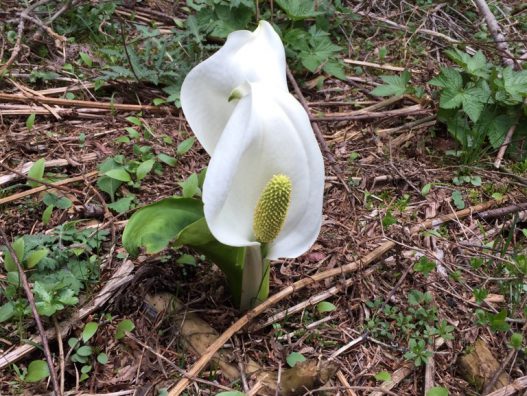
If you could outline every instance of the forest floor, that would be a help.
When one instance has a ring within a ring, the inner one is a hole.
[[[527,168],[521,136],[514,141],[515,153],[507,152],[498,170],[493,164],[499,154],[486,142],[459,156],[460,145],[436,118],[440,103],[434,87],[427,83],[445,66],[454,65],[444,53],[455,44],[468,51],[481,50],[496,65],[503,61],[483,18],[473,2],[347,2],[351,14],[342,16],[339,58],[347,77],[338,79],[320,69],[312,73],[294,65],[289,89],[307,106],[325,158],[326,178],[322,228],[317,242],[302,257],[271,262],[271,298],[261,313],[245,316],[232,305],[223,274],[214,265],[184,248],[131,258],[121,245],[122,230],[135,209],[190,188],[200,191],[188,181],[206,167],[209,159],[194,137],[180,109],[172,103],[174,91],[161,89],[171,70],[130,50],[100,51],[111,35],[118,43],[125,25],[128,42],[141,46],[180,27],[190,11],[167,1],[78,3],[60,13],[60,2],[42,1],[24,5],[7,0],[0,11],[0,191],[0,245],[12,245],[26,269],[30,290],[36,299],[54,365],[53,369],[61,394],[166,395],[189,372],[207,346],[226,331],[221,355],[188,380],[187,395],[244,394],[275,394],[276,383],[282,385],[282,394],[370,395],[481,395],[527,394],[526,330],[527,326]],[[43,364],[46,358],[39,330],[16,271],[3,248],[0,260],[0,395],[49,394],[55,387]],[[527,8],[518,0],[492,6],[512,50],[520,58],[527,47]],[[403,84],[403,94],[383,97],[370,93],[387,82],[379,76],[398,76],[411,69],[411,82]],[[105,175],[111,169],[127,169],[121,180]],[[137,167],[145,162],[151,165],[145,176],[137,176]],[[110,59],[122,59],[122,65],[110,69]],[[146,27],[158,29],[149,37]],[[310,26],[314,17],[300,22]]]

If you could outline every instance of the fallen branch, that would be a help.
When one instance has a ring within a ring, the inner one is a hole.
[[[0,93],[0,100],[25,103],[32,102],[58,105],[63,106],[70,106],[100,109],[111,110],[134,111],[172,112],[172,108],[168,106],[136,105],[132,104],[107,103],[105,102],[98,102],[79,100],[71,100],[59,98],[41,97],[38,96],[28,97],[16,94]]]
[[[515,394],[520,391],[526,388],[527,388],[527,376],[523,376],[523,377],[518,378],[510,384],[487,395],[488,396],[509,396]]]
[[[0,175],[0,186],[4,185],[17,180],[23,179],[33,165],[35,163],[31,161],[25,163],[13,170],[14,172],[4,175]],[[53,159],[45,162],[45,168],[51,168],[62,167],[67,166],[72,164],[72,162],[66,159]],[[98,157],[97,153],[88,153],[88,154],[81,156],[81,158],[74,160],[82,163],[90,162],[97,159]]]
[[[35,194],[39,192],[44,191],[50,188],[56,188],[68,184],[83,181],[87,178],[91,178],[98,175],[98,171],[94,171],[84,175],[75,177],[67,179],[47,185],[37,187],[29,190],[14,194],[10,196],[0,199],[0,205],[3,204],[15,201],[21,198]]]
[[[509,50],[505,35],[502,33],[498,23],[495,17],[492,13],[487,4],[485,0],[474,0],[479,11],[485,19],[486,23],[499,51],[500,50],[503,61],[506,66],[514,67],[514,62],[513,57]]]
[[[348,115],[337,115],[314,117],[309,118],[313,121],[321,122],[322,121],[344,121],[359,120],[380,118],[402,116],[414,115],[426,113],[429,113],[429,109],[424,109],[421,105],[417,104],[403,108],[378,112],[372,112],[358,111]]]
[[[47,337],[35,303],[34,297],[25,272],[16,253],[11,244],[9,239],[5,233],[3,227],[0,227],[0,235],[3,239],[8,251],[16,265],[21,283],[27,298],[32,314],[37,326],[46,359],[49,369],[52,385],[56,396],[61,396],[60,387],[54,365]]]

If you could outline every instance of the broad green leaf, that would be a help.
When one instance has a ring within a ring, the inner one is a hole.
[[[449,394],[449,390],[443,387],[432,387],[426,392],[426,396],[448,396]]]
[[[122,198],[112,203],[107,205],[109,209],[113,210],[118,213],[120,214],[125,212],[129,210],[131,205],[135,198],[135,194],[134,196],[133,194]]]
[[[109,360],[107,354],[102,352],[97,355],[97,360],[100,364],[104,365],[108,363]]]
[[[116,192],[123,182],[107,176],[103,176],[98,179],[97,184],[97,185],[101,191],[106,192],[110,197],[113,202],[115,196],[115,192]]]
[[[36,266],[43,258],[47,257],[49,251],[46,247],[42,249],[36,250],[29,252],[26,258],[25,262],[28,268],[30,269]]]
[[[49,206],[48,205],[44,211],[43,210],[42,217],[42,221],[44,225],[47,225],[49,222],[51,218],[52,213],[54,209],[54,206],[52,205]]]
[[[138,180],[142,180],[152,169],[155,163],[155,159],[149,159],[149,160],[142,162],[138,167],[136,171],[136,175]]]
[[[20,237],[11,244],[12,247],[20,264],[23,265],[22,260],[24,256],[24,251],[25,245],[23,237]],[[18,268],[10,252],[6,248],[5,252],[4,265],[7,272],[17,272]]]
[[[389,372],[385,371],[381,371],[374,375],[376,380],[384,382],[393,380],[392,379],[391,375]]]
[[[10,301],[0,307],[0,323],[4,322],[10,319],[14,316],[14,303]]]
[[[198,177],[196,173],[192,173],[186,180],[182,182],[179,182],[179,184],[182,188],[182,196],[185,198],[191,198],[196,195],[199,195],[201,192],[199,186],[199,181]]]
[[[127,251],[133,256],[137,255],[141,247],[145,249],[148,254],[156,253],[166,248],[171,241],[175,240],[180,232],[186,227],[203,217],[203,204],[198,200],[183,198],[168,198],[140,209],[131,217],[125,228],[123,235],[123,244]]]
[[[31,113],[26,120],[26,127],[31,131],[34,125],[35,121],[35,117],[36,117],[35,113]]]
[[[49,368],[46,361],[42,360],[34,360],[29,363],[27,370],[27,373],[23,381],[30,382],[37,382],[43,379],[48,377],[50,373]]]
[[[132,139],[138,139],[140,136],[139,132],[135,129],[132,127],[126,127],[125,129],[128,133],[129,137]]]
[[[92,67],[93,63],[92,59],[90,57],[87,53],[84,52],[80,52],[79,55],[84,64],[89,67]]]
[[[123,168],[115,168],[105,172],[105,175],[113,179],[115,179],[124,182],[130,182],[131,180],[130,174]]]
[[[134,116],[128,116],[130,117],[126,117],[126,120],[134,125],[138,126],[142,126],[143,123],[142,122],[140,119]]]
[[[429,84],[448,89],[456,93],[460,91],[463,85],[463,80],[461,74],[456,70],[452,68],[442,68],[440,75],[436,77],[429,81]]]
[[[381,78],[384,82],[384,84],[376,87],[370,93],[377,96],[398,96],[403,95],[407,92],[408,88],[408,83],[411,76],[409,72],[405,70],[400,76],[381,76]]]
[[[439,104],[441,108],[448,109],[453,109],[457,108],[463,104],[463,93],[449,89],[445,89],[441,94]]]
[[[125,337],[126,333],[126,332],[130,332],[136,327],[130,319],[126,319],[119,322],[119,323],[116,328],[116,331],[115,336],[117,340],[119,340]]]
[[[421,194],[424,196],[428,195],[431,189],[432,185],[432,183],[428,183],[424,185],[421,191]]]
[[[316,11],[314,4],[316,3],[311,0],[276,0],[276,4],[284,11],[291,20],[303,20],[309,18],[313,18],[324,13],[321,11]]]
[[[179,155],[183,155],[185,154],[191,149],[195,142],[195,138],[194,137],[190,137],[179,143],[176,149],[176,153]]]
[[[83,331],[81,336],[84,343],[86,343],[96,332],[98,328],[98,323],[94,322],[88,322],[84,327]]]
[[[452,199],[454,204],[457,208],[457,209],[461,210],[465,208],[465,203],[462,196],[461,192],[457,190],[454,190],[452,193]]]
[[[293,352],[289,354],[286,359],[287,362],[290,367],[294,367],[297,363],[305,361],[306,359],[301,353],[295,352]]]
[[[44,174],[45,164],[45,160],[46,159],[42,158],[38,160],[31,166],[31,167],[27,175],[33,179],[39,180],[42,180]],[[40,183],[30,180],[28,180],[27,183],[30,187],[37,187],[41,185]]]
[[[168,165],[173,167],[176,166],[177,162],[177,159],[168,155],[163,153],[159,153],[157,156],[160,161]]]
[[[323,313],[335,311],[337,309],[335,305],[327,301],[323,301],[319,303],[318,303],[316,307],[316,308],[319,313]]]
[[[80,347],[76,350],[76,354],[80,355],[78,356],[86,357],[91,356],[91,355],[93,352],[93,350],[91,346],[85,345]]]

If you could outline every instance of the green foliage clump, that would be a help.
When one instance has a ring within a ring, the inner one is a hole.
[[[483,53],[479,51],[472,56],[457,49],[452,51],[447,51],[447,55],[459,66],[443,68],[438,76],[429,83],[440,88],[438,119],[446,125],[449,132],[461,145],[463,157],[467,163],[481,157],[481,153],[491,148],[496,149],[502,145],[509,130],[513,125],[517,125],[513,141],[527,134],[527,117],[525,113],[527,106],[525,101],[527,97],[527,70],[516,71],[509,67],[502,67],[488,62]],[[512,144],[511,149],[519,149],[517,145]]]
[[[99,260],[97,252],[109,231],[91,229],[79,230],[75,227],[75,223],[67,223],[56,228],[49,234],[25,235],[19,238],[12,244],[19,262],[27,272],[39,314],[46,316],[51,316],[69,306],[77,304],[79,293],[97,280],[99,275]],[[18,320],[31,316],[31,311],[20,282],[19,275],[14,259],[5,247],[2,248],[5,256],[4,266],[7,273],[6,280],[6,286],[0,290],[0,323],[14,318]]]

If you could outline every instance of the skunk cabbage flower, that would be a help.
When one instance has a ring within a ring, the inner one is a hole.
[[[279,37],[268,22],[261,22],[255,32],[241,31],[233,32],[219,51],[190,72],[183,83],[181,95],[182,107],[189,124],[200,142],[211,157],[203,188],[204,214],[211,232],[219,242],[231,246],[262,247],[263,259],[295,258],[309,249],[318,236],[321,224],[324,169],[322,156],[305,110],[287,89],[284,49]]]

